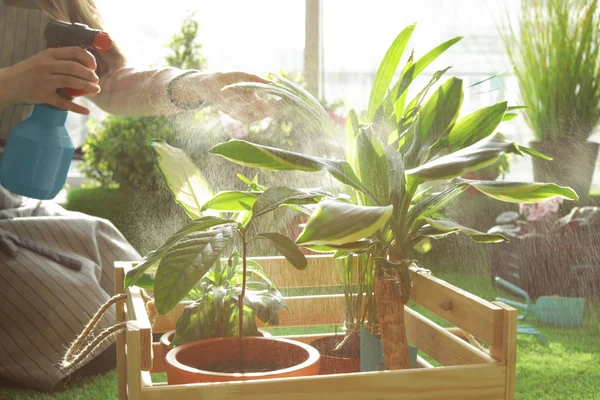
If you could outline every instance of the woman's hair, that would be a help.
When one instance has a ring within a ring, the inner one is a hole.
[[[101,17],[96,6],[92,0],[36,0],[37,6],[49,14],[54,19],[69,22],[76,22],[85,24],[94,29],[102,29],[102,22]],[[112,47],[108,52],[102,52],[92,51],[97,61],[97,72],[98,76],[104,75],[110,71],[119,68],[125,64],[125,58],[117,46],[114,43]]]

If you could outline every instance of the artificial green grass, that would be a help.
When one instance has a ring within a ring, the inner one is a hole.
[[[518,335],[517,374],[515,399],[520,400],[591,400],[600,398],[600,299],[586,301],[585,319],[583,329],[567,329],[538,325],[533,318],[528,318],[527,323],[535,325],[546,337],[549,343],[548,347],[544,346],[534,336]],[[114,372],[92,378],[76,380],[70,383],[67,390],[57,393],[45,394],[17,388],[0,387],[0,399],[21,400],[98,399],[107,400],[117,398],[117,385],[116,376]],[[434,270],[436,276],[488,300],[492,300],[497,296],[508,297],[506,293],[494,288],[490,282],[489,275],[471,270]],[[414,304],[409,305],[441,325],[448,325],[442,319]],[[152,378],[158,381],[165,381],[164,374],[157,374]],[[287,331],[275,333],[291,334]]]

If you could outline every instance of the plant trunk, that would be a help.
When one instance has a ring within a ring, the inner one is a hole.
[[[383,278],[377,278],[375,285],[375,296],[377,300],[377,312],[383,346],[385,364],[386,370],[391,370],[406,369],[410,368],[410,362],[407,337],[404,319],[404,308],[405,304],[402,299],[400,280],[396,277],[387,277]]]

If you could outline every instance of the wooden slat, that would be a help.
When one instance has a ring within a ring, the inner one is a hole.
[[[433,312],[453,324],[493,347],[501,345],[501,333],[503,326],[503,313],[500,307],[433,276],[419,272],[417,269],[411,268],[413,273],[412,280],[411,300]]]
[[[382,400],[395,400],[401,397],[404,400],[500,400],[505,398],[504,379],[505,367],[489,365],[415,369],[409,370],[335,375],[230,383],[159,386],[143,389],[144,400],[163,400],[167,399],[190,400],[204,399],[219,400],[307,400],[328,400],[332,399],[359,400],[377,399]]]
[[[140,364],[141,366],[140,337],[140,328],[137,321],[128,321],[127,324],[126,336],[127,346],[126,350],[127,362],[127,400],[142,400],[142,386]]]
[[[306,269],[301,271],[295,268],[282,256],[272,257],[261,257],[251,258],[259,263],[263,268],[267,276],[277,285],[279,289],[290,288],[324,287],[341,285],[335,261],[331,256],[310,255],[306,256],[308,263]]]
[[[431,357],[444,366],[476,364],[495,363],[495,359],[449,332],[445,329],[426,318],[408,307],[405,307],[405,316],[407,336],[410,343]]]
[[[124,334],[120,334],[117,338],[116,349],[118,385],[118,396],[119,400],[127,400],[127,369],[125,355],[126,338]],[[115,294],[123,293],[124,281],[127,266],[122,263],[115,263]],[[119,301],[116,305],[116,317],[117,323],[126,322],[124,303]]]
[[[127,289],[127,317],[128,321],[135,321],[139,329],[141,362],[141,371],[150,371],[152,368],[152,330],[144,302],[139,288],[135,287],[131,287]]]
[[[162,347],[160,342],[155,342],[152,344],[153,348],[153,367],[150,373],[161,373],[166,372],[166,367],[164,359],[164,355]]]
[[[505,400],[513,400],[514,396],[516,376],[516,362],[518,313],[516,309],[501,302],[493,302],[504,310],[504,328],[501,349],[495,348],[491,348],[491,354],[501,363],[506,366],[506,393]]]

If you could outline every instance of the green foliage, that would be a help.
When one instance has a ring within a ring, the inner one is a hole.
[[[412,26],[403,31],[388,50],[375,76],[366,120],[361,121],[356,112],[350,111],[347,125],[346,161],[316,157],[240,141],[232,141],[215,146],[211,151],[239,164],[278,171],[294,170],[307,172],[326,171],[334,178],[347,185],[348,201],[324,197],[312,212],[296,243],[308,245],[321,251],[335,251],[336,258],[366,252],[371,259],[359,280],[359,285],[367,285],[375,268],[377,276],[392,272],[401,278],[404,299],[409,299],[409,258],[415,245],[422,249],[423,238],[445,236],[451,233],[463,233],[480,242],[496,242],[506,239],[500,235],[488,234],[464,226],[441,215],[444,205],[469,187],[495,199],[508,202],[536,202],[557,196],[577,200],[575,191],[549,183],[491,182],[460,179],[463,174],[480,170],[500,162],[507,153],[548,158],[507,140],[495,130],[505,118],[508,107],[503,103],[480,110],[459,120],[463,96],[462,80],[452,77],[443,82],[428,99],[428,92],[449,68],[437,71],[428,84],[410,101],[405,101],[410,84],[422,69],[460,39],[444,42],[414,64],[414,54],[410,55],[398,82],[389,87],[405,44],[413,30]],[[261,87],[251,84],[235,85],[280,94],[305,114],[314,118],[321,114],[321,107],[315,107],[313,101],[304,98],[300,88],[275,82]],[[357,306],[352,296],[347,296],[349,308]],[[363,310],[353,310],[354,319]],[[387,258],[397,259],[398,263],[387,261]],[[427,181],[434,181],[437,186],[431,186]]]
[[[241,293],[243,277],[243,263],[239,254],[235,251],[230,258],[225,262],[218,260],[210,270],[188,294],[187,297],[195,302],[185,307],[176,327],[176,333],[170,345],[175,346],[198,340],[217,337],[227,337],[236,336],[238,332],[238,316],[239,308],[238,297]],[[249,261],[247,268],[248,278],[247,283],[246,300],[244,306],[245,320],[244,335],[253,336],[257,335],[257,326],[253,316],[256,315],[263,323],[274,325],[278,324],[278,313],[285,308],[283,296],[266,275],[260,265],[253,261]]]
[[[196,41],[198,33],[199,25],[197,21],[190,17],[183,21],[180,33],[173,35],[171,41],[167,46],[170,50],[170,54],[166,57],[167,65],[182,69],[189,69],[202,70],[206,69],[207,64],[207,60],[201,53],[202,45]]]
[[[600,13],[597,0],[586,1],[576,0],[523,0],[521,4],[521,18],[515,26],[508,24],[508,28],[502,32],[504,43],[513,64],[525,107],[524,114],[537,140],[555,141],[560,139],[571,138],[578,141],[584,141],[590,136],[600,120]]]
[[[91,133],[87,138],[83,147],[84,159],[82,170],[87,177],[97,182],[103,187],[110,187],[121,186],[135,188],[156,188],[159,180],[154,168],[154,162],[152,154],[149,148],[149,144],[152,139],[159,139],[171,142],[175,140],[176,134],[171,122],[159,116],[127,118],[109,115],[102,122],[91,124]]]
[[[99,123],[90,123],[90,133],[83,147],[84,162],[81,168],[86,177],[103,187],[129,187],[135,189],[156,190],[160,181],[154,167],[153,155],[149,147],[151,140],[160,140],[181,147],[186,141],[184,124],[180,124],[180,118],[201,121],[215,112],[206,108],[192,114],[184,114],[178,119],[159,116],[125,117],[109,115]],[[173,53],[167,57],[166,61],[169,66],[184,68],[203,69],[206,61],[200,53],[201,45],[196,42],[198,31],[198,23],[190,18],[183,21],[181,33],[173,36],[172,41],[168,46]]]

